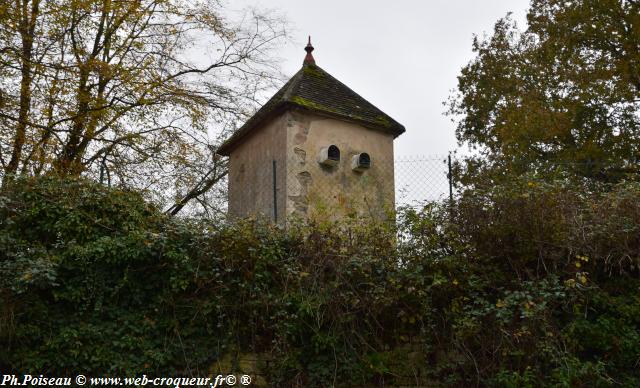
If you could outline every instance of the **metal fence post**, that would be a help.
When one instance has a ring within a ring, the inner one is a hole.
[[[276,164],[276,160],[272,160],[273,181],[273,204],[274,218],[274,222],[277,223],[278,219],[277,198],[277,186],[276,181],[277,175]]]

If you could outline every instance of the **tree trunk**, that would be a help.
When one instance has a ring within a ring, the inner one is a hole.
[[[5,170],[4,181],[10,180],[17,171],[21,160],[23,148],[26,140],[26,134],[31,101],[32,67],[33,46],[35,26],[39,10],[39,4],[40,0],[33,0],[29,10],[29,0],[22,0],[22,5],[16,0],[16,4],[21,16],[19,23],[19,31],[21,36],[22,46],[20,62],[21,62],[21,78],[18,121],[16,125],[16,130],[13,143],[11,158]]]

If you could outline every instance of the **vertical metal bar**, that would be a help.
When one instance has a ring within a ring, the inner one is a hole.
[[[452,173],[452,163],[451,156],[449,153],[448,158],[448,171],[449,189],[450,201],[453,201],[453,192]]]
[[[274,220],[277,224],[278,219],[277,198],[277,186],[276,181],[277,175],[276,164],[276,160],[272,160],[273,180],[273,202]]]

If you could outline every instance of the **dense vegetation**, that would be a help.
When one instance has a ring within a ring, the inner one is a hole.
[[[270,366],[261,368],[269,382],[290,386],[393,384],[525,386],[544,385],[577,386],[640,385],[640,301],[638,269],[640,254],[640,184],[621,183],[603,190],[580,189],[566,180],[544,181],[523,177],[506,185],[463,195],[453,207],[431,204],[419,212],[403,211],[397,226],[350,223],[293,226],[285,230],[253,220],[223,226],[168,218],[136,194],[80,180],[19,179],[2,193],[0,204],[0,364],[2,370],[62,375],[73,372],[91,374],[206,375],[217,361],[256,352]]]

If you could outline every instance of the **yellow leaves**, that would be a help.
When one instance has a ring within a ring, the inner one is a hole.
[[[459,283],[457,279],[453,279],[452,284],[455,286],[457,286]]]
[[[496,301],[496,307],[499,308],[503,308],[507,305],[505,303],[501,298],[500,301],[499,299],[497,303]]]
[[[585,273],[580,273],[578,277],[579,280],[581,284],[586,285],[587,281],[588,281],[587,277]]]
[[[521,339],[519,338],[524,337],[529,335],[532,333],[527,329],[529,328],[524,327],[519,330],[515,331],[513,335],[516,340]]]
[[[570,288],[574,288],[579,285],[582,286],[586,286],[588,282],[588,277],[589,273],[587,272],[578,272],[575,274],[575,278],[571,279],[569,279],[564,282],[566,287]]]
[[[588,256],[582,255],[576,255],[576,259],[577,259],[574,263],[575,267],[579,269],[580,268],[582,267],[583,263],[587,263],[590,260]]]
[[[96,73],[108,78],[114,76],[114,70],[116,67],[109,63],[96,58],[90,58],[86,63],[82,65],[88,70]]]

